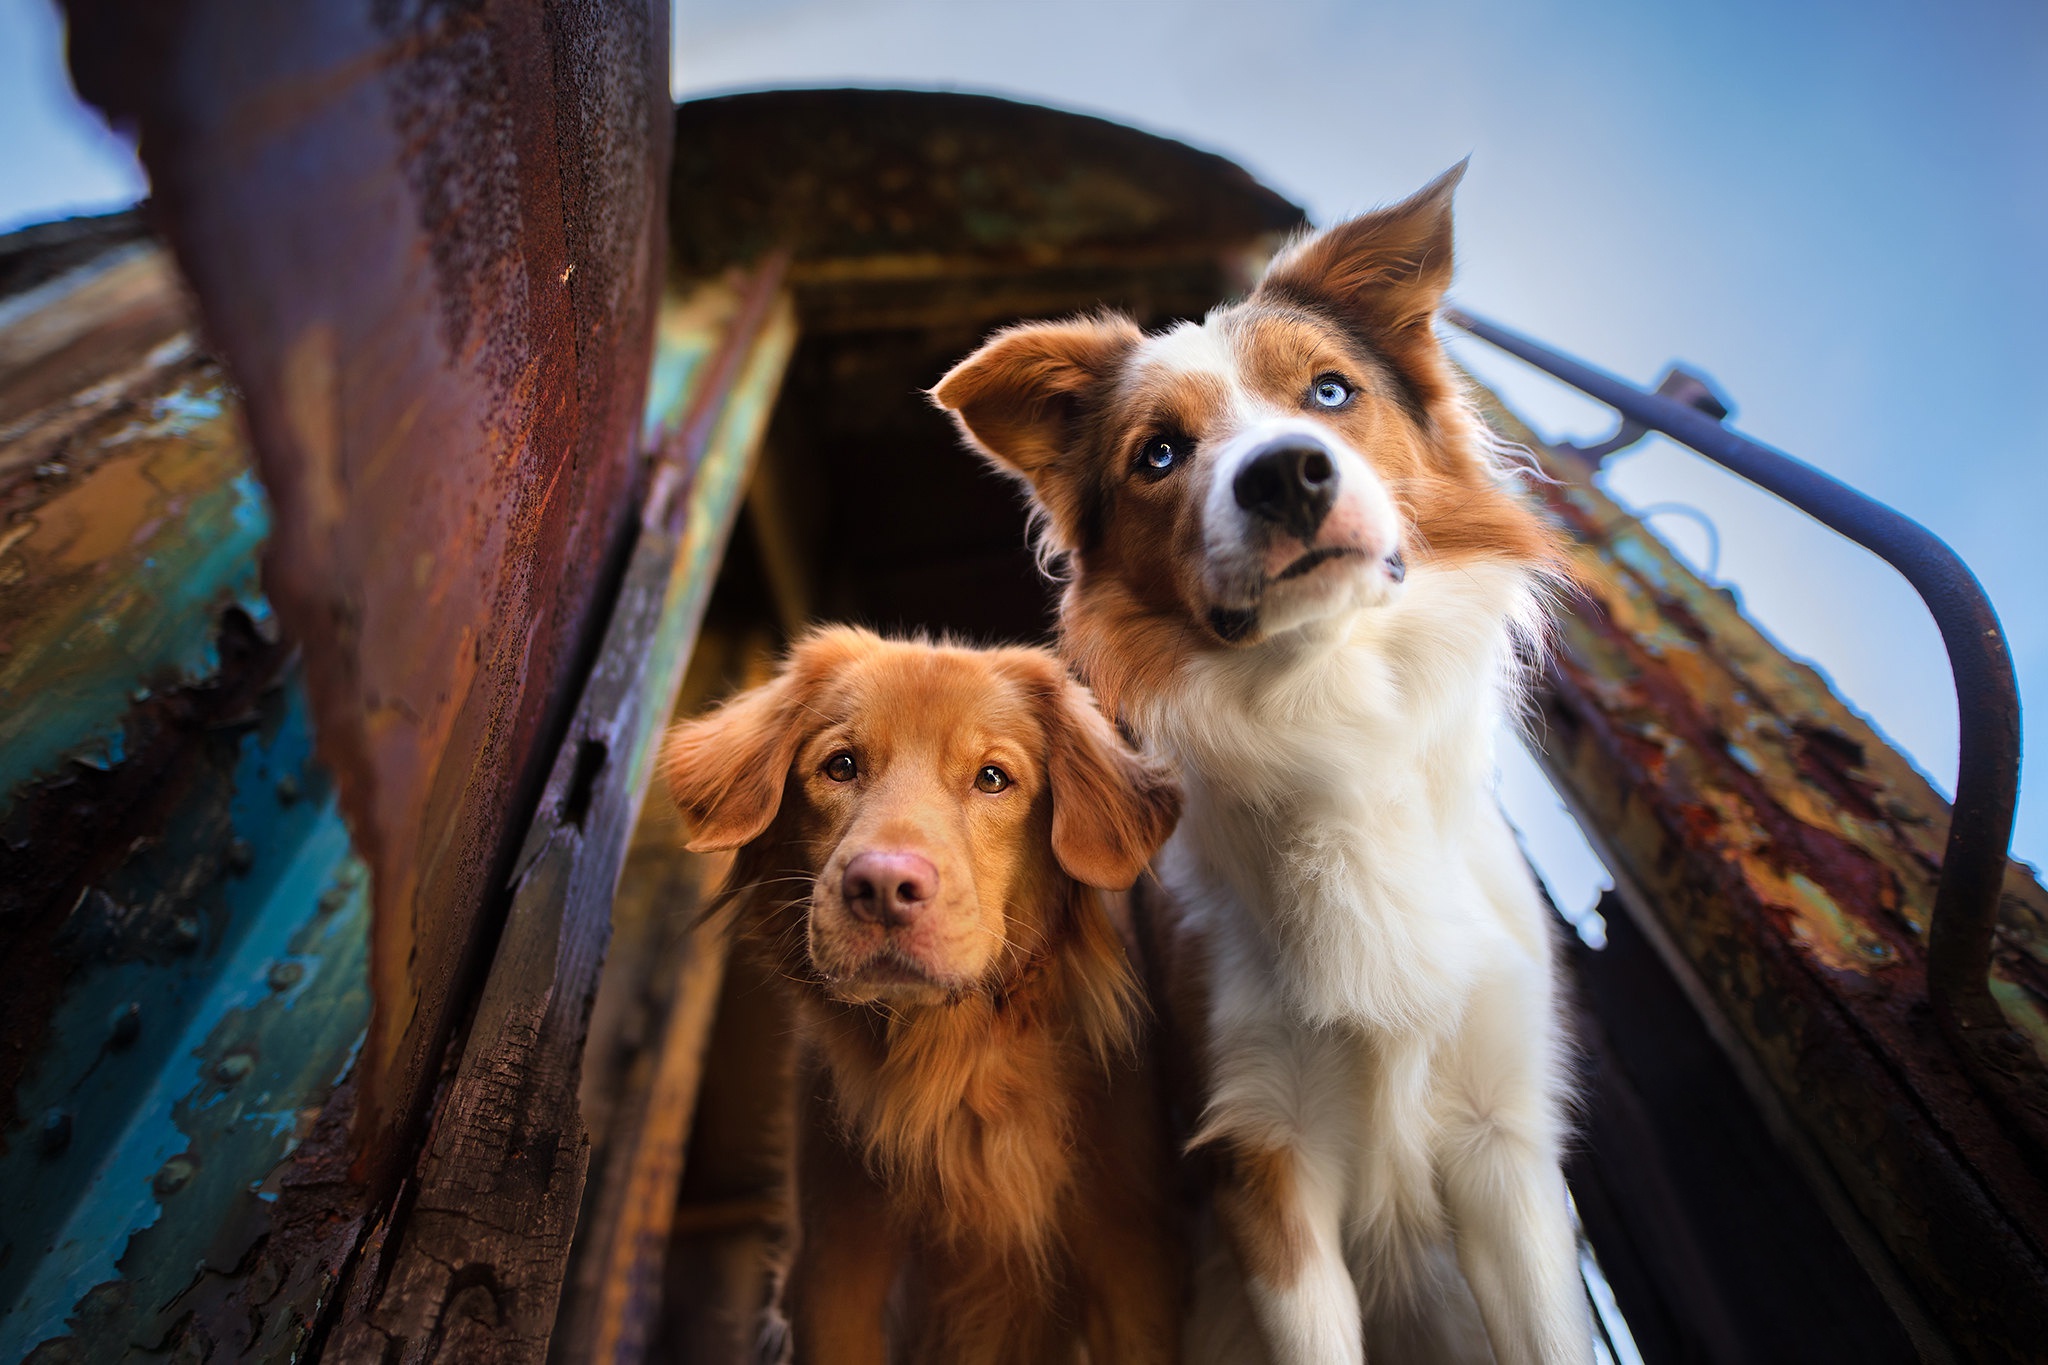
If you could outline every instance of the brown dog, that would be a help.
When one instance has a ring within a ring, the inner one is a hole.
[[[1166,1189],[1172,1156],[1137,1046],[1137,988],[1119,925],[1122,897],[1178,819],[1179,791],[1159,769],[1129,750],[1052,655],[1023,648],[984,651],[886,641],[865,632],[831,627],[801,640],[776,679],[669,734],[663,767],[700,850],[739,849],[726,894],[738,902],[741,926],[797,988],[807,1054],[798,1142],[798,1244],[783,1296],[797,1361],[1071,1361],[1083,1340],[1094,1363],[1177,1360],[1181,1256]]]

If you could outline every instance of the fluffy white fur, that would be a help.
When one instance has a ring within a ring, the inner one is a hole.
[[[1279,1363],[1360,1360],[1364,1338],[1393,1360],[1489,1360],[1489,1336],[1503,1365],[1589,1360],[1590,1338],[1559,1165],[1566,1088],[1548,918],[1493,794],[1493,733],[1517,693],[1517,647],[1536,637],[1539,591],[1525,572],[1499,565],[1447,570],[1419,565],[1392,603],[1319,622],[1248,652],[1202,655],[1184,671],[1174,695],[1132,718],[1184,771],[1187,811],[1157,866],[1210,964],[1211,1087],[1199,1141],[1226,1140],[1296,1153],[1301,1211],[1313,1233],[1312,1267],[1291,1286],[1248,1285],[1251,1310]],[[1190,1342],[1242,1361],[1242,1336],[1220,1319],[1198,1322]]]
[[[1126,668],[1109,691],[1144,742],[1177,763],[1185,784],[1184,818],[1155,865],[1193,950],[1174,955],[1206,972],[1207,1094],[1197,1142],[1222,1156],[1214,1215],[1242,1255],[1245,1275],[1228,1275],[1229,1256],[1205,1256],[1190,1344],[1205,1359],[1247,1361],[1257,1341],[1277,1365],[1498,1360],[1503,1365],[1586,1365],[1593,1348],[1561,1168],[1567,1072],[1546,911],[1496,802],[1493,741],[1542,633],[1547,534],[1501,491],[1512,473],[1462,399],[1431,329],[1451,268],[1453,170],[1408,201],[1296,240],[1244,302],[1151,336],[1115,316],[1010,328],[955,368],[933,391],[981,451],[1034,489],[1047,533],[1078,558],[1062,607],[1064,643],[1082,670]],[[1347,393],[1325,403],[1322,381],[1334,377]]]

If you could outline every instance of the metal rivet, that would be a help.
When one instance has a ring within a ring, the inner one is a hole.
[[[275,991],[284,991],[298,984],[304,977],[304,968],[302,964],[292,961],[281,961],[271,966],[267,978],[270,988]]]
[[[320,913],[327,914],[337,911],[347,902],[348,892],[338,887],[331,887],[320,895],[316,903],[316,908]]]
[[[297,801],[302,791],[297,777],[289,773],[280,777],[276,785],[276,794],[281,804],[290,805]]]
[[[238,1051],[227,1055],[217,1065],[214,1072],[216,1079],[225,1085],[232,1085],[246,1078],[254,1070],[254,1059],[249,1053]]]
[[[359,860],[351,856],[343,861],[335,874],[334,880],[337,886],[352,889],[361,883],[365,869]]]
[[[226,863],[230,870],[236,873],[247,872],[253,865],[256,856],[253,847],[248,840],[238,837],[230,840],[226,850]]]
[[[179,1155],[167,1160],[153,1178],[152,1187],[159,1196],[166,1196],[177,1192],[189,1184],[196,1171],[196,1164],[189,1156]]]
[[[41,1149],[45,1155],[56,1155],[68,1147],[72,1138],[73,1119],[70,1112],[53,1107],[45,1112],[41,1125]]]
[[[139,1003],[131,1002],[117,1009],[110,1020],[109,1041],[111,1046],[118,1049],[126,1048],[135,1042],[140,1033],[141,1012]]]

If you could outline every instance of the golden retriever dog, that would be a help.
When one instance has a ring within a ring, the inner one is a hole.
[[[806,1055],[797,1155],[797,1242],[782,1301],[797,1362],[1061,1362],[1166,1362],[1178,1360],[1184,1258],[1169,1190],[1174,1157],[1141,1048],[1138,988],[1126,947],[1123,896],[1175,825],[1180,792],[1157,764],[1130,751],[1055,657],[1041,650],[938,647],[829,627],[802,639],[773,680],[670,732],[662,765],[699,850],[738,850],[726,889],[744,929],[796,991]]]
[[[1009,328],[959,365],[932,392],[979,451],[1028,486],[1048,548],[1066,561],[1061,647],[1106,706],[1180,771],[1189,810],[1156,866],[1173,905],[1169,996],[1205,1073],[1197,1145],[1213,1157],[1215,1215],[1236,1258],[1234,1321],[1225,1295],[1205,1293],[1191,1343],[1210,1358],[1333,1365],[1365,1359],[1583,1365],[1593,1352],[1560,1156],[1566,1129],[1567,1063],[1548,914],[1494,796],[1494,737],[1518,705],[1562,568],[1556,535],[1513,487],[1514,466],[1487,438],[1435,333],[1436,314],[1452,271],[1452,196],[1462,165],[1407,201],[1298,239],[1279,254],[1249,297],[1153,335],[1114,314]]]

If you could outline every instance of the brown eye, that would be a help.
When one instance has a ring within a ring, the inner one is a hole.
[[[976,789],[984,793],[992,794],[1004,791],[1011,783],[1011,777],[1002,769],[993,765],[985,765],[979,770],[975,782]]]
[[[834,754],[826,761],[823,771],[830,780],[843,783],[851,780],[857,775],[858,769],[854,758],[849,752],[841,751]]]

